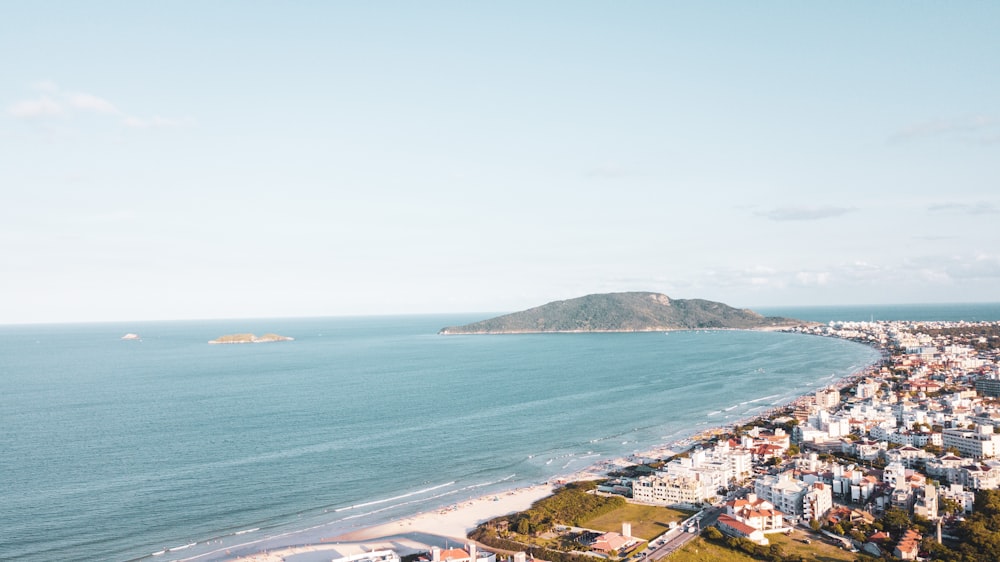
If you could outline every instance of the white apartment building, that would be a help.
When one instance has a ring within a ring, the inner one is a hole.
[[[840,392],[835,387],[818,391],[815,395],[815,402],[818,407],[824,409],[832,409],[836,407],[840,404]]]
[[[961,456],[976,459],[991,458],[995,457],[1000,449],[1000,434],[995,434],[992,426],[977,426],[976,429],[945,429],[942,436],[943,446],[947,448],[953,447],[958,450]]]
[[[967,488],[972,490],[995,489],[1000,488],[1000,462],[991,460],[978,463],[972,463],[964,465],[959,473],[960,483]]]
[[[872,398],[876,396],[880,388],[879,383],[872,381],[865,381],[857,385],[856,392],[856,398],[863,400]]]
[[[940,481],[944,481],[953,484],[961,481],[961,476],[960,474],[963,464],[969,463],[969,459],[965,459],[950,453],[947,453],[941,457],[925,460],[925,473],[930,477]]]
[[[832,490],[830,486],[821,482],[815,482],[808,487],[803,496],[802,503],[802,519],[808,521],[814,519],[819,519],[825,515],[833,507],[832,494]]]
[[[717,488],[708,488],[696,479],[689,477],[665,474],[656,474],[636,479],[633,483],[632,496],[635,501],[656,505],[671,506],[679,505],[684,506],[692,506],[699,505],[706,499],[715,499]]]
[[[810,485],[798,480],[793,479],[790,472],[785,472],[777,475],[768,475],[757,479],[755,483],[755,492],[758,497],[767,501],[774,505],[776,509],[786,514],[792,519],[797,518],[805,520],[822,517],[832,506],[832,492],[831,487],[821,482],[816,482]]]

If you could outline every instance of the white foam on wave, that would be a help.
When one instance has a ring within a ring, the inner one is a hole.
[[[389,498],[367,502],[357,504],[340,508],[334,510],[334,512],[341,512],[385,503],[423,494],[449,486],[454,485],[456,481],[451,481],[446,483],[416,491]]]

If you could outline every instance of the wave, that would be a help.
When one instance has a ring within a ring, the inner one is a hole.
[[[423,494],[442,488],[449,486],[454,485],[456,481],[452,481],[443,484],[389,498],[362,503],[335,509],[334,512],[341,512],[385,503]]]
[[[345,517],[340,520],[342,521],[347,521],[365,517],[413,504],[429,502],[429,501],[457,494],[460,490],[456,489],[445,492],[444,493],[416,500],[391,505],[378,509]]]

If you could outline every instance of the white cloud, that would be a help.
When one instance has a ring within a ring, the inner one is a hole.
[[[68,104],[73,108],[100,113],[115,114],[120,113],[118,109],[110,102],[100,97],[85,93],[74,93],[66,96]]]
[[[121,118],[120,124],[132,128],[161,128],[191,126],[195,124],[195,120],[189,117],[175,118],[156,116],[147,118],[129,114],[119,109],[117,105],[105,98],[85,92],[64,92],[53,81],[42,81],[32,85],[32,89],[43,93],[38,98],[18,101],[7,108],[9,114],[17,118],[28,119],[37,119],[63,115],[71,115],[78,112],[91,113]]]
[[[795,274],[795,283],[800,286],[824,286],[828,284],[830,279],[830,272],[818,272],[800,271]]]
[[[974,279],[995,280],[1000,279],[1000,256],[984,254],[979,254],[971,258],[957,260],[947,268],[947,274],[951,277],[961,279]]]
[[[8,109],[8,113],[19,118],[34,118],[58,115],[63,113],[63,106],[59,103],[47,97],[43,97],[37,99],[20,101],[12,105]]]

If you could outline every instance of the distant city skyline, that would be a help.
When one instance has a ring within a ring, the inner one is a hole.
[[[653,2],[445,3],[181,3],[164,4],[45,2],[7,4],[0,22],[0,144],[4,201],[0,208],[0,323],[55,322],[513,311],[592,293],[649,290],[682,299],[703,298],[742,308],[814,305],[1000,302],[1000,5],[989,3],[933,4],[848,2],[829,5],[724,2],[707,5]]]

